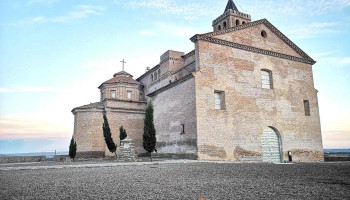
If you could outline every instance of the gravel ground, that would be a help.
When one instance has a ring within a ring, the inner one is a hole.
[[[117,160],[112,160],[104,159],[106,160],[98,159],[100,160],[96,159],[95,160],[77,161],[68,163],[60,162],[49,161],[39,162],[34,162],[16,163],[6,163],[0,164],[0,168],[5,167],[11,167],[28,166],[41,166],[66,165],[72,165],[89,164],[108,163],[115,163],[116,161]]]
[[[49,161],[39,162],[32,162],[12,163],[4,163],[0,164],[0,169],[4,167],[10,167],[29,166],[43,166],[70,165],[92,164],[109,163],[115,163],[116,161],[117,160],[113,158],[109,159],[103,158],[104,159],[94,158],[96,159],[82,160],[76,160],[73,162],[66,163],[62,162]],[[150,159],[147,157],[139,157],[140,160],[144,162],[150,162]],[[167,161],[170,159],[158,158],[154,158],[153,161]]]
[[[350,199],[350,163],[314,163],[283,165],[260,163],[203,163],[199,163],[126,166],[87,168],[75,168],[9,171],[0,171],[0,199],[103,199],[198,199],[202,196],[206,199]]]

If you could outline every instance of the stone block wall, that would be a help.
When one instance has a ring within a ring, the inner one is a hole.
[[[9,163],[15,163],[32,162],[41,162],[46,160],[46,156],[10,156],[8,157],[0,157],[0,164]]]
[[[196,143],[197,133],[195,105],[195,83],[194,78],[192,78],[158,94],[151,99],[154,106],[154,120],[157,133],[157,147],[158,153],[168,153],[191,154],[197,154],[197,145]]]
[[[59,162],[70,163],[72,160],[69,156],[65,155],[55,155],[54,157],[54,161]]]

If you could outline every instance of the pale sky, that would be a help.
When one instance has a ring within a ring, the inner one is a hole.
[[[49,150],[67,150],[73,132],[74,120],[71,110],[75,107],[99,101],[99,85],[121,69],[120,59],[126,59],[126,70],[136,78],[145,72],[147,66],[154,67],[159,61],[159,56],[169,49],[186,52],[193,50],[195,45],[188,39],[193,35],[212,31],[211,22],[224,12],[227,0],[73,0],[0,0],[0,153],[37,152]],[[318,92],[324,148],[350,148],[350,0],[267,0],[263,1],[253,0],[236,0],[235,3],[240,11],[251,15],[253,21],[266,18],[317,62],[313,67],[315,86]]]

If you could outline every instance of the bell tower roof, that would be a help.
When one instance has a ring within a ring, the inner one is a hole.
[[[224,13],[229,10],[231,9],[232,10],[239,11],[234,2],[232,1],[234,0],[229,0],[225,9]]]
[[[224,13],[217,18],[212,22],[213,30],[215,31],[219,31],[232,28],[236,26],[238,26],[246,24],[251,22],[251,17],[249,14],[241,13],[238,9],[233,1],[234,0],[228,0]]]

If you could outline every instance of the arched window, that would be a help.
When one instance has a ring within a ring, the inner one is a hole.
[[[262,88],[267,89],[273,89],[272,78],[272,73],[271,71],[266,69],[262,69],[261,72],[261,78]]]
[[[153,82],[154,81],[154,77],[152,73],[151,75],[151,81]]]
[[[219,30],[221,30],[221,26],[219,24],[218,29]]]
[[[242,24],[246,24],[245,20],[244,22],[243,20]]]
[[[227,27],[227,23],[225,21],[223,24],[223,28],[226,29]]]
[[[155,72],[154,75],[154,80],[157,80],[158,79],[157,72]]]
[[[158,69],[158,76],[159,80],[160,78],[161,73],[160,75],[160,69]]]
[[[234,22],[236,22],[236,25],[240,25],[240,21],[238,19]]]

